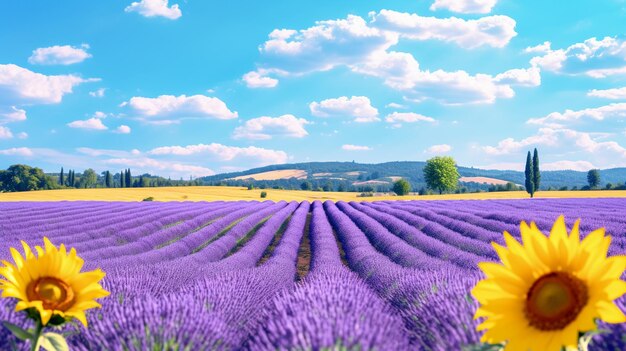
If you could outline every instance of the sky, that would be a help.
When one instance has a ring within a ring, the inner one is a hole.
[[[419,161],[438,155],[453,156],[459,165],[493,169],[523,169],[527,151],[537,147],[543,170],[626,167],[626,0],[560,1],[467,0],[307,1],[282,0],[184,1],[151,0],[79,1],[46,2],[23,0],[0,3],[0,168],[21,162],[53,173],[65,169],[106,171],[131,168],[133,174],[146,173],[185,179],[273,164],[319,161],[352,161],[370,163],[402,160]]]

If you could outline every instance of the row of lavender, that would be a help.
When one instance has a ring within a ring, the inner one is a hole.
[[[55,242],[75,247],[90,267],[101,266],[107,273],[105,287],[112,292],[100,311],[90,314],[90,328],[69,338],[73,350],[214,349],[246,349],[255,350],[335,348],[451,350],[479,342],[472,316],[476,306],[468,292],[480,277],[475,264],[496,259],[490,241],[502,242],[503,229],[519,237],[519,220],[533,220],[546,232],[559,214],[566,214],[568,225],[581,216],[583,233],[604,225],[614,237],[613,254],[626,252],[626,201],[617,199],[564,200],[338,203],[302,202],[124,203],[85,202],[0,204],[0,258],[10,258],[9,247],[19,246],[19,240],[40,245],[43,234]],[[598,349],[623,348],[624,327],[613,325],[612,333],[596,337],[593,344]],[[296,272],[297,261],[306,256],[306,238],[310,239],[310,269],[303,280]],[[12,303],[0,301],[0,317],[20,324],[25,322],[11,313]],[[16,342],[4,331],[0,331],[0,342]]]

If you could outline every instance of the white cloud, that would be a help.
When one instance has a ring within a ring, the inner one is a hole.
[[[220,161],[248,160],[258,165],[278,164],[285,163],[288,159],[288,155],[283,151],[260,148],[252,146],[248,147],[242,147],[228,146],[216,143],[209,144],[200,144],[184,146],[171,146],[159,147],[149,151],[149,154],[156,155],[173,155],[180,156],[207,155],[211,156]]]
[[[371,23],[373,27],[399,34],[401,37],[416,40],[440,40],[446,42],[452,42],[464,48],[474,48],[482,46],[490,46],[500,48],[506,46],[512,38],[518,35],[515,31],[516,21],[510,17],[501,15],[484,17],[474,20],[466,20],[454,17],[446,18],[426,17],[415,14],[399,12],[390,10],[381,10],[378,14],[371,13]]]
[[[89,94],[90,96],[99,98],[104,97],[106,89],[107,88],[101,88],[94,91],[89,92]]]
[[[394,102],[388,104],[384,107],[390,108],[397,109],[404,109],[408,108],[408,106],[397,103],[392,103]]]
[[[122,103],[121,106],[127,106],[133,110],[138,116],[147,121],[167,124],[176,123],[178,120],[188,118],[203,118],[220,119],[224,120],[238,118],[238,112],[232,112],[223,101],[217,98],[200,95],[187,96],[185,95],[176,96],[170,95],[162,95],[155,98],[141,97],[133,97],[127,102]],[[175,117],[175,120],[170,119]]]
[[[551,43],[550,41],[546,41],[542,44],[536,45],[537,46],[529,47],[525,48],[524,52],[527,53],[549,53],[551,50]]]
[[[13,138],[13,134],[9,128],[8,127],[0,126],[0,139],[9,139]]]
[[[33,153],[31,149],[24,147],[21,147],[17,148],[12,148],[8,149],[0,150],[0,155],[15,156],[25,156],[23,157],[33,156]]]
[[[134,2],[125,8],[125,12],[136,12],[145,17],[162,17],[170,19],[175,20],[181,17],[182,13],[180,9],[178,4],[174,4],[170,7],[168,7],[168,0],[142,0],[139,2]]]
[[[522,150],[523,148],[532,147],[540,145],[551,145],[553,146],[557,144],[557,131],[551,128],[541,128],[538,134],[518,141],[512,138],[507,138],[500,141],[497,146],[486,146],[482,147],[482,150],[489,155],[504,155],[513,153]]]
[[[623,88],[618,88],[602,90],[593,89],[587,93],[587,96],[603,98],[610,99],[626,99],[626,87],[621,87]]]
[[[532,67],[527,69],[512,69],[500,74],[495,76],[494,81],[500,84],[505,84],[515,86],[535,87],[541,85],[541,80],[540,69],[536,67]]]
[[[558,126],[562,126],[562,123],[576,121],[585,118],[589,118],[597,121],[601,121],[607,118],[626,118],[626,103],[614,103],[607,105],[594,108],[589,108],[576,111],[567,109],[564,113],[554,112],[544,117],[530,119],[526,122],[530,124],[551,126],[555,127]]]
[[[405,123],[413,123],[422,121],[425,122],[434,123],[437,121],[433,118],[429,117],[419,114],[411,112],[394,112],[386,116],[385,121],[389,123],[394,123],[398,124]]]
[[[92,157],[96,157],[105,156],[121,158],[124,157],[130,157],[134,153],[122,150],[104,149],[98,149],[86,147],[80,147],[75,150],[81,154],[83,154]]]
[[[107,117],[108,115],[105,113],[101,111],[97,111],[91,116],[94,118],[103,119]]]
[[[385,84],[404,93],[408,99],[419,102],[429,98],[445,104],[464,104],[493,103],[500,98],[510,98],[516,95],[508,83],[496,81],[493,76],[485,74],[471,75],[464,71],[451,72],[422,70],[413,56],[409,53],[388,51],[401,37],[420,40],[435,39],[454,42],[465,47],[477,47],[483,45],[504,46],[514,34],[515,21],[505,16],[493,16],[487,19],[466,21],[459,19],[440,19],[384,10],[379,13],[371,13],[372,20],[369,24],[360,16],[350,15],[345,19],[316,22],[315,26],[303,30],[277,29],[270,33],[269,38],[260,48],[263,63],[259,64],[265,76],[298,76],[309,73],[330,70],[337,67],[346,67],[354,72],[381,78]],[[507,78],[517,85],[530,85],[537,81],[536,71],[527,71],[528,80]],[[508,75],[521,76],[521,72],[510,71]],[[458,24],[463,30],[455,29]]]
[[[116,158],[105,160],[104,163],[110,165],[118,165],[131,168],[137,172],[142,173],[161,174],[164,172],[190,174],[193,178],[198,177],[214,175],[214,171],[208,168],[204,167],[154,159],[145,157],[141,157],[137,158]]]
[[[32,64],[47,65],[69,65],[81,62],[93,56],[86,52],[90,45],[82,44],[80,47],[75,47],[67,45],[59,46],[58,45],[44,48],[39,48],[33,51],[32,55],[29,57],[28,62]]]
[[[482,14],[489,13],[496,4],[498,0],[435,0],[435,2],[430,6],[430,10],[434,11],[442,9],[448,10],[453,12],[464,13],[475,13]]]
[[[278,86],[278,80],[267,76],[263,76],[261,72],[252,71],[245,74],[242,78],[248,88],[272,88]]]
[[[448,72],[441,70],[431,72],[421,70],[418,63],[411,54],[391,51],[393,52],[381,52],[370,55],[367,62],[352,68],[356,72],[383,78],[386,85],[405,93],[408,99],[419,102],[428,99],[433,99],[441,103],[450,105],[467,104],[493,103],[499,98],[512,98],[515,94],[509,85],[497,83],[492,76],[484,74],[471,75],[464,71]]]
[[[599,168],[588,161],[577,161],[561,160],[563,161],[550,162],[541,164],[541,169],[546,171],[563,170],[586,171],[592,169]]]
[[[501,163],[496,163],[480,166],[475,167],[477,168],[487,170],[508,170],[523,171],[524,169],[524,164],[520,163],[510,163],[505,162]]]
[[[99,79],[85,79],[72,75],[56,75],[48,76],[38,73],[33,72],[29,70],[13,64],[0,65],[0,105],[30,104],[35,103],[48,104],[61,102],[64,95],[72,92],[74,87],[82,83],[96,81]]]
[[[259,49],[264,58],[264,64],[260,66],[268,71],[283,75],[296,75],[320,71],[326,71],[339,66],[348,66],[362,61],[373,52],[382,51],[397,43],[398,35],[370,27],[362,17],[350,15],[345,19],[319,21],[312,27],[299,31],[287,29],[276,29],[269,34],[269,39]]]
[[[378,110],[372,106],[369,98],[364,96],[353,96],[349,98],[345,96],[337,98],[328,99],[318,102],[313,102],[308,105],[312,114],[313,115],[319,117],[353,117],[354,122],[365,123],[379,121],[378,114]]]
[[[17,137],[20,139],[24,139],[28,138],[28,134],[25,132],[21,132],[17,134]]]
[[[452,150],[452,146],[451,146],[447,144],[440,144],[438,145],[433,145],[426,149],[424,153],[437,154],[444,154],[449,152]]]
[[[5,112],[0,112],[0,124],[5,123],[9,123],[14,122],[23,121],[27,119],[26,112],[25,110],[16,108],[15,106],[11,106],[9,111]]]
[[[102,120],[98,118],[94,117],[86,120],[79,120],[68,123],[67,125],[72,128],[92,130],[104,130],[108,129],[102,122]]]
[[[247,120],[244,125],[238,127],[234,130],[233,137],[237,139],[266,140],[271,139],[275,136],[283,137],[302,138],[309,135],[304,126],[310,123],[305,119],[296,117],[290,114],[286,114],[278,117],[270,117],[264,116]]]
[[[125,125],[121,125],[117,127],[114,132],[120,134],[129,134],[131,133],[131,129],[129,126]]]
[[[603,78],[615,74],[626,74],[626,40],[608,37],[598,41],[595,37],[570,46],[566,49],[552,50],[548,52],[543,56],[538,56],[531,59],[531,64],[551,72],[573,75],[586,75],[595,78]]]
[[[367,146],[363,146],[348,144],[346,144],[342,146],[343,151],[344,150],[351,151],[369,151],[373,149]]]

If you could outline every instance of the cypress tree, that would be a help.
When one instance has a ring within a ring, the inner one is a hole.
[[[112,181],[110,172],[107,170],[105,174],[105,185],[108,189],[109,188],[112,186]]]
[[[121,171],[120,174],[120,188],[124,188],[125,186],[125,171]]]
[[[127,169],[126,178],[126,187],[132,187],[132,178],[130,169]]]
[[[143,187],[143,177],[144,176],[140,175],[138,183],[138,187]]]
[[[538,152],[536,148],[534,149],[533,160],[533,179],[534,187],[535,191],[538,191],[540,186],[540,180],[541,176],[539,168],[539,161]]]
[[[74,171],[70,170],[68,172],[68,178],[67,182],[69,187],[73,187],[73,172]]]
[[[64,184],[64,170],[62,166],[59,178],[59,183],[62,187]]]
[[[534,196],[535,187],[534,186],[534,179],[531,155],[530,151],[528,151],[526,163],[525,168],[525,183],[526,191],[530,194],[531,198]]]

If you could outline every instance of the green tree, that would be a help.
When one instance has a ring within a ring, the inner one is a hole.
[[[598,169],[593,169],[588,171],[587,176],[587,180],[590,188],[595,188],[599,185],[600,181],[600,174]]]
[[[65,185],[64,174],[64,170],[62,166],[59,178],[59,183],[62,187],[63,186]]]
[[[311,183],[312,182],[306,181],[302,183],[301,182],[300,188],[303,190],[312,190],[313,187]]]
[[[446,156],[437,156],[428,160],[423,171],[425,180],[429,188],[434,190],[438,190],[440,194],[446,191],[452,191],[456,189],[458,182],[460,176],[457,169],[456,163],[452,157]]]
[[[535,189],[534,180],[534,174],[532,164],[531,155],[530,151],[528,151],[526,163],[525,168],[525,185],[526,191],[530,194],[531,198],[534,196]]]
[[[399,179],[398,181],[394,182],[393,186],[393,190],[398,196],[402,196],[407,195],[411,191],[411,187],[409,182],[404,179]]]
[[[17,164],[10,166],[7,170],[0,173],[0,182],[2,185],[2,190],[9,192],[54,189],[57,185],[53,179],[45,174],[42,169],[28,166],[28,165]]]
[[[130,169],[127,169],[126,172],[125,177],[125,181],[126,187],[130,187],[129,188],[133,186],[131,173]]]
[[[533,166],[533,176],[534,192],[539,191],[540,186],[540,182],[541,176],[539,166],[539,158],[537,149],[535,147],[532,160]]]
[[[93,169],[89,168],[90,169],[85,170],[82,175],[79,183],[81,188],[94,188],[97,182],[97,175],[95,171]]]
[[[105,185],[107,188],[111,188],[113,184],[112,177],[111,173],[107,170],[105,173]]]
[[[120,188],[124,188],[125,186],[125,171],[121,171],[120,174]]]

